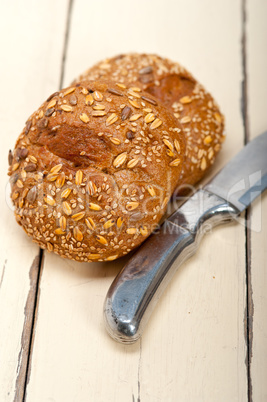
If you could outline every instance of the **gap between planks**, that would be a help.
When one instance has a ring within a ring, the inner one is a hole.
[[[247,348],[246,361],[245,361],[247,369],[247,390],[248,402],[253,402],[252,393],[251,364],[252,356],[253,325],[253,315],[254,311],[253,304],[253,296],[251,272],[251,226],[250,228],[251,220],[251,206],[245,211],[245,219],[246,223],[245,230],[245,236],[246,242],[245,246],[246,252],[246,305],[244,317],[244,329]],[[248,104],[248,87],[247,64],[247,0],[242,0],[241,5],[242,34],[241,41],[241,47],[242,69],[243,76],[242,87],[242,115],[244,130],[244,146],[248,143],[250,139],[249,127]]]

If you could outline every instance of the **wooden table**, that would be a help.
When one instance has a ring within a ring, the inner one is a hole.
[[[198,253],[180,269],[159,303],[141,340],[129,347],[116,343],[105,332],[102,311],[105,295],[114,277],[126,260],[103,263],[82,264],[64,260],[55,255],[41,252],[16,224],[9,199],[7,172],[7,149],[12,148],[27,118],[51,92],[69,84],[74,77],[100,59],[120,53],[133,51],[157,53],[181,62],[211,91],[226,116],[227,140],[213,170],[212,175],[241,149],[245,143],[266,130],[267,84],[267,30],[266,26],[267,0],[162,0],[125,2],[121,0],[107,1],[65,0],[14,0],[2,2],[0,15],[1,81],[0,114],[2,150],[1,171],[0,353],[0,401],[55,402],[123,402],[128,401],[157,402],[221,402],[267,402],[267,227],[267,195],[256,201],[241,221],[214,230],[204,238]]]

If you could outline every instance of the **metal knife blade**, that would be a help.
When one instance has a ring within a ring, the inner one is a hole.
[[[104,306],[104,319],[108,333],[116,340],[123,343],[133,343],[140,337],[147,322],[158,300],[180,265],[188,258],[196,252],[201,238],[205,231],[215,225],[235,219],[267,186],[267,131],[247,145],[219,172],[211,182],[202,189],[198,191],[164,222],[157,234],[152,234],[133,256],[114,280],[107,294]]]

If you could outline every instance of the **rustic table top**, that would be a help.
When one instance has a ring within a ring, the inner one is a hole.
[[[267,227],[267,194],[256,201],[239,222],[216,228],[204,238],[197,254],[181,267],[160,301],[141,339],[131,346],[116,343],[106,334],[102,313],[104,298],[113,279],[127,259],[106,263],[83,264],[65,260],[38,249],[17,225],[13,216],[6,173],[8,148],[12,148],[27,118],[49,94],[69,84],[74,77],[94,63],[106,57],[130,51],[156,53],[182,62],[215,97],[226,117],[227,140],[211,174],[217,171],[250,140],[266,130],[267,82],[267,30],[266,26],[267,0],[161,0],[128,2],[123,1],[49,0],[14,0],[1,3],[0,23],[1,75],[0,117],[2,149],[1,167],[0,336],[0,401],[55,402],[118,402],[122,401],[163,402],[184,402],[267,401]]]

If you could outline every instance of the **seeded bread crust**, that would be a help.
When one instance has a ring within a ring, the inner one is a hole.
[[[121,55],[101,61],[81,75],[77,80],[86,79],[94,80],[103,78],[128,85],[135,85],[154,96],[173,112],[174,117],[178,119],[183,128],[186,138],[186,157],[183,165],[179,182],[181,191],[185,187],[193,185],[199,181],[214,162],[216,156],[221,148],[221,143],[225,140],[224,131],[224,118],[213,98],[203,87],[184,67],[165,58],[162,58],[156,55],[140,54],[134,54]]]
[[[110,261],[126,254],[139,245],[153,230],[165,212],[167,203],[179,181],[184,160],[185,148],[184,134],[178,121],[169,110],[159,103],[155,98],[136,87],[131,87],[103,80],[103,81],[85,81],[52,94],[29,119],[17,141],[14,151],[9,153],[11,192],[11,197],[14,203],[16,219],[30,237],[43,248],[53,251],[63,257],[81,261]]]

